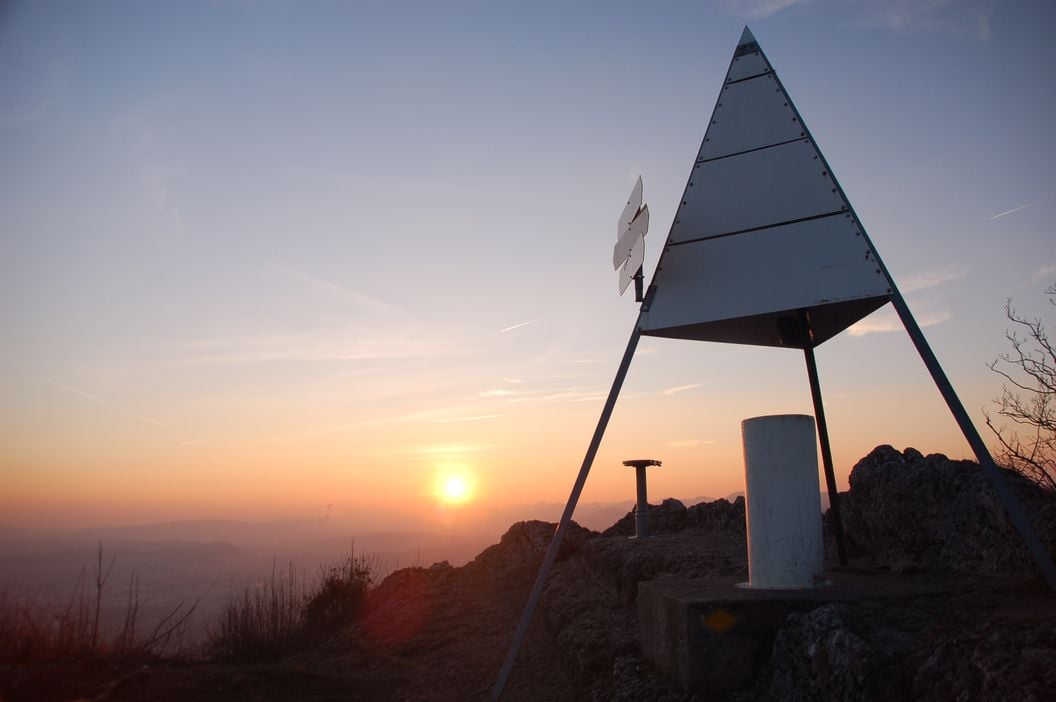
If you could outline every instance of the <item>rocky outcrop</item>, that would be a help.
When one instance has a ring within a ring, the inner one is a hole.
[[[635,603],[639,582],[669,578],[728,577],[731,581],[747,575],[744,499],[720,500],[687,507],[674,499],[650,507],[652,539],[635,540],[632,512],[600,535],[572,524],[542,597],[503,700],[601,700],[697,702],[702,698],[757,702],[764,700],[1031,700],[1056,699],[1056,603],[1035,585],[1009,583],[993,574],[1029,571],[1029,559],[976,464],[880,446],[859,462],[851,476],[851,490],[842,503],[850,545],[860,567],[921,572],[897,576],[943,587],[915,589],[898,601],[864,599],[853,604],[823,603],[790,615],[766,635],[749,690],[688,694],[642,659]],[[368,595],[368,612],[359,630],[370,675],[391,678],[399,700],[486,699],[556,525],[536,521],[514,524],[500,541],[462,568],[439,565],[396,572]],[[1054,535],[1052,513],[1034,487],[1014,475],[1008,479],[1044,535]]]
[[[739,496],[733,503],[723,499],[699,503],[688,508],[677,499],[667,498],[657,505],[649,504],[649,527],[651,535],[657,535],[678,533],[688,529],[698,529],[713,533],[721,533],[736,536],[745,534],[745,509],[743,496]],[[602,532],[601,536],[633,536],[636,532],[633,509],[614,525]]]
[[[479,554],[476,559],[466,566],[469,570],[506,571],[538,570],[553,538],[556,528],[556,524],[535,520],[514,523],[501,538],[500,543],[489,547]],[[586,541],[597,534],[572,522],[565,534],[558,556],[558,560],[564,559],[581,548]]]
[[[884,702],[901,699],[897,684],[900,676],[893,674],[898,662],[898,652],[890,646],[880,650],[860,635],[860,626],[851,608],[846,605],[828,604],[803,614],[792,614],[775,639],[771,655],[771,681],[763,697],[791,702],[813,702],[821,700],[839,700],[847,702]]]
[[[900,572],[927,571],[951,571],[994,574],[1031,574],[1035,567],[1021,539],[1008,520],[993,488],[976,462],[952,460],[941,454],[924,455],[912,448],[900,452],[888,445],[879,446],[855,465],[849,477],[850,491],[841,498],[841,509],[851,555],[870,558],[874,564]],[[1051,553],[1056,551],[1056,501],[1020,475],[1006,469],[1003,476]]]

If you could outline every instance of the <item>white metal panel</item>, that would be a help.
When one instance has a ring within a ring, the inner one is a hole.
[[[685,199],[677,211],[668,241],[672,243],[727,234],[751,228],[764,227],[841,210],[844,205],[831,176],[825,169],[813,145],[805,140],[695,165],[686,192]]]
[[[805,132],[789,102],[772,74],[760,78],[726,86],[716,107],[699,153],[698,160],[708,159],[773,145],[805,136]]]
[[[843,213],[831,217],[671,247],[664,255],[653,280],[656,289],[644,322],[643,331],[772,313],[888,294],[886,279],[881,275],[852,219]]]
[[[614,269],[619,267],[631,254],[635,245],[643,238],[648,231],[649,223],[649,210],[646,204],[630,224],[615,246],[613,257]]]
[[[619,279],[619,293],[622,295],[637,272],[642,266],[644,262],[644,250],[645,252],[644,238],[638,236],[624,265],[620,270]]]
[[[771,67],[763,56],[761,52],[757,50],[734,58],[731,64],[727,77],[727,82],[739,80],[772,71]]]
[[[643,196],[643,182],[641,176],[639,176],[634,186],[623,211],[618,221],[617,228],[617,239],[620,239],[637,213],[642,204]]]

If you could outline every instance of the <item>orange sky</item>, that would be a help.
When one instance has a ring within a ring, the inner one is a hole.
[[[1002,385],[985,365],[1006,348],[1003,303],[1012,296],[1028,316],[1047,311],[1042,292],[1056,274],[1052,237],[1056,91],[1035,69],[1056,61],[1048,4],[988,4],[971,13],[955,2],[910,10],[887,3],[723,3],[647,6],[531,5],[337,4],[333,6],[138,3],[128,6],[14,4],[0,23],[0,446],[0,526],[63,527],[203,518],[324,518],[361,528],[469,529],[488,509],[566,500],[634,322],[636,304],[617,295],[611,255],[617,218],[639,173],[652,217],[644,269],[653,271],[738,37],[748,19],[977,424]],[[645,457],[665,462],[649,479],[652,498],[722,496],[743,489],[740,420],[764,414],[812,413],[802,355],[795,351],[643,338],[582,501],[631,500],[634,480],[622,460]],[[877,443],[966,457],[966,445],[888,307],[817,350],[839,480]],[[435,481],[452,470],[471,476],[474,497],[459,507],[437,503]]]

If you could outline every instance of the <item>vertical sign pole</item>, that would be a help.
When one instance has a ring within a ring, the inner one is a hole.
[[[827,488],[839,562],[843,566],[848,565],[843,525],[839,505],[839,499],[824,409],[820,384],[813,347],[809,341],[804,347],[804,352],[811,391]]]
[[[500,699],[527,631],[547,578],[557,556],[613,410],[640,338],[640,315],[627,346],[573,488],[530,595],[517,627],[511,644],[490,697],[491,702],[496,702]]]

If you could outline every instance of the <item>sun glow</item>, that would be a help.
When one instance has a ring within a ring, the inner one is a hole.
[[[435,493],[439,500],[450,505],[456,505],[468,502],[473,496],[473,482],[471,477],[463,471],[446,471],[438,477]]]

